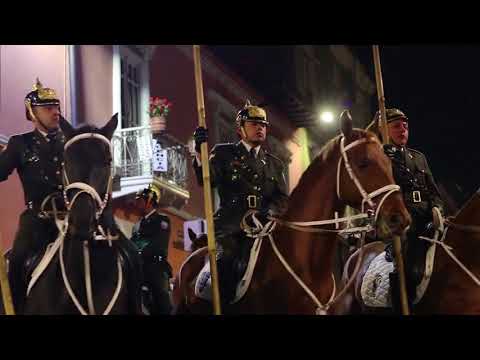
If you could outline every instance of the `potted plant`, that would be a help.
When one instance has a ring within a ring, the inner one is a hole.
[[[166,119],[169,113],[172,106],[172,103],[165,98],[161,98],[157,96],[153,97],[150,97],[150,104],[149,108],[150,122],[152,133],[157,134],[165,131],[166,127]]]

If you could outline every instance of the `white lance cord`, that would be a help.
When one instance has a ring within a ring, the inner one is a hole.
[[[88,242],[83,242],[84,260],[84,270],[87,299],[89,309],[89,313],[83,308],[73,290],[68,279],[66,272],[63,253],[64,241],[63,241],[66,235],[68,227],[68,217],[64,229],[62,232],[62,237],[60,245],[60,263],[63,281],[67,291],[75,306],[82,315],[95,315],[95,310],[93,304],[93,293],[91,283],[91,274],[90,261],[88,247]],[[123,274],[120,256],[118,253],[117,258],[117,285],[114,293],[109,303],[103,313],[103,315],[108,315],[116,302],[123,284]],[[72,200],[72,204],[78,197],[81,192],[78,192]]]
[[[291,275],[304,290],[311,299],[317,305],[316,314],[321,315],[325,315],[331,305],[336,294],[336,284],[333,272],[331,275],[333,283],[333,287],[331,295],[327,303],[323,305],[318,298],[293,270],[285,259],[277,247],[271,233],[276,226],[276,222],[274,220],[270,220],[267,224],[263,225],[256,217],[254,213],[252,213],[252,219],[255,225],[255,228],[249,228],[245,221],[242,221],[244,225],[244,230],[248,237],[257,238],[259,239],[259,248],[261,245],[264,237],[268,237],[273,250],[276,255],[289,274]]]
[[[449,227],[448,226],[444,229],[441,240],[437,240],[422,236],[419,236],[419,238],[430,242],[434,244],[434,246],[438,244],[442,247],[452,260],[474,281],[476,285],[480,286],[480,279],[471,271],[452,253],[453,247],[450,246],[444,243],[446,236]],[[444,227],[444,218],[440,216],[439,218],[441,219],[440,231],[442,231]]]

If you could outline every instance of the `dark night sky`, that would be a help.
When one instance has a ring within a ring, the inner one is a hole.
[[[462,204],[480,185],[480,157],[478,133],[480,129],[477,101],[480,82],[480,45],[444,45],[380,46],[380,51],[385,95],[387,107],[397,107],[406,113],[410,121],[410,135],[409,146],[423,152],[426,156],[435,178],[445,184],[452,196]],[[373,60],[371,46],[350,46],[369,73],[371,79],[375,83]],[[242,77],[242,66],[235,63],[235,69]],[[372,99],[372,109],[378,107],[376,95]],[[464,196],[454,190],[459,185]],[[224,61],[228,64],[228,56],[222,56]],[[244,71],[251,71],[246,67]]]
[[[418,46],[381,46],[380,51],[385,95],[387,107],[398,107],[406,113],[410,121],[410,146],[423,152],[427,157],[435,177],[451,187],[458,183],[467,198],[480,186],[479,169],[480,157],[478,133],[480,129],[479,118],[476,105],[478,101],[478,87],[480,83],[480,46],[453,45],[449,46],[430,45]],[[371,47],[352,47],[370,73],[371,78],[375,80]]]

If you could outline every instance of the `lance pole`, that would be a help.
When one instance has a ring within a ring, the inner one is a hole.
[[[208,151],[208,144],[205,142],[201,144],[201,158],[204,196],[205,212],[207,223],[207,228],[208,250],[210,263],[212,290],[212,297],[215,316],[221,314],[220,297],[218,282],[218,275],[216,257],[216,250],[215,235],[213,219],[213,213],[209,166]],[[200,45],[193,45],[194,66],[197,104],[197,110],[198,114],[199,126],[206,128],[206,124],[204,98],[200,51]]]
[[[384,91],[383,84],[379,49],[378,45],[373,45],[373,52],[378,101],[379,105],[380,115],[378,119],[378,125],[382,138],[384,144],[389,144],[389,137],[386,118],[386,112]],[[406,286],[406,281],[404,263],[401,248],[401,241],[400,236],[394,236],[393,239],[394,252],[397,265],[397,270],[399,274],[399,278],[400,298],[402,314],[405,315],[409,315],[408,300]]]

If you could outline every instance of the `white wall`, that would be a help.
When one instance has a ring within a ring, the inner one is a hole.
[[[10,136],[16,134],[33,130],[32,123],[26,120],[25,115],[24,101],[25,95],[33,88],[37,75],[44,86],[55,89],[62,103],[62,110],[67,120],[70,113],[70,106],[68,80],[68,55],[67,46],[63,45],[0,45],[0,135]],[[7,181],[0,183],[0,226],[1,250],[11,246],[18,222],[18,217],[24,208],[23,192],[16,172],[14,172]]]

